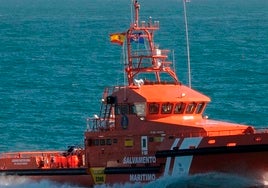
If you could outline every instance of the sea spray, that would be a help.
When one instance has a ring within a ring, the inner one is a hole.
[[[146,184],[137,183],[133,184],[128,183],[122,184],[119,183],[111,185],[98,185],[93,188],[157,188],[194,188],[238,188],[261,187],[265,187],[264,183],[260,181],[253,178],[243,177],[237,175],[221,173],[213,172],[215,173],[207,173],[192,175],[187,175],[178,177],[170,176],[163,177],[161,178]]]
[[[11,176],[1,175],[0,178],[0,187],[12,187],[18,185],[28,184],[30,181],[30,180],[24,177]]]
[[[203,187],[210,188],[233,188],[264,187],[263,182],[253,179],[255,178],[250,178],[242,177],[237,175],[221,173],[213,172],[215,173],[207,173],[192,175],[186,176],[188,175],[178,177],[170,176],[161,178],[144,186],[144,188],[153,188],[157,187],[166,188],[178,188],[176,187],[185,188],[205,188]]]
[[[1,175],[0,178],[0,188],[49,188],[72,188],[75,186],[66,184],[60,184],[50,181],[45,180],[39,181],[33,181],[27,178],[28,177],[15,176],[11,176]]]

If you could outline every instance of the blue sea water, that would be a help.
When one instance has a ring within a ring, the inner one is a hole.
[[[65,149],[68,145],[83,144],[83,133],[86,128],[86,118],[99,112],[100,101],[104,87],[124,83],[123,76],[123,67],[121,59],[121,48],[109,42],[109,33],[126,31],[131,20],[131,0],[0,0],[0,152],[27,150],[54,149]],[[256,127],[268,127],[268,98],[268,0],[192,0],[187,5],[188,23],[191,54],[191,65],[192,87],[211,97],[212,101],[205,112],[210,118],[252,125]],[[156,34],[156,41],[162,48],[175,50],[176,72],[183,83],[188,84],[185,32],[183,16],[183,5],[181,0],[140,0],[141,8],[140,17],[146,21],[151,15],[154,20],[160,20],[160,29]],[[181,180],[164,179],[156,182],[163,187],[174,187],[195,182],[196,187],[224,187],[226,182],[234,178],[216,175],[217,181],[221,178],[222,185],[214,184],[210,177],[205,175],[206,182],[196,183],[198,178],[185,178]],[[31,183],[23,179],[10,180],[5,177],[0,180],[0,187],[22,187],[68,187],[68,185],[58,185],[43,181],[39,184]],[[234,184],[227,187],[245,186]]]

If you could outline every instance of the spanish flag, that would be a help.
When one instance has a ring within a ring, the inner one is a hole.
[[[118,45],[123,45],[126,35],[125,37],[125,33],[113,33],[115,34],[110,34],[110,41],[113,43],[120,44]]]

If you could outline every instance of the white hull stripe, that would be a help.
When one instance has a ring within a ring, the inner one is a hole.
[[[175,157],[173,168],[170,166],[171,162],[171,157],[168,157],[166,163],[164,175],[170,175],[169,171],[170,172],[172,171],[171,175],[174,176],[179,176],[187,174],[189,174],[189,172],[192,161],[193,156],[192,155],[188,156],[181,156]],[[190,149],[188,148],[193,147],[197,148],[200,143],[202,139],[202,137],[194,137],[190,138],[185,138],[178,149],[180,150],[185,149]],[[174,150],[172,149],[177,146],[179,139],[175,139],[175,140],[170,150]]]
[[[172,176],[175,176],[189,174],[189,172],[192,161],[193,156],[180,156],[175,158],[174,165],[172,173]],[[179,149],[188,149],[191,147],[198,147],[202,139],[202,137],[195,137],[193,138],[185,138],[182,143]]]
[[[168,157],[166,161],[165,169],[164,174],[164,176],[170,175],[170,171],[171,157]],[[176,138],[171,147],[170,150],[174,150],[172,149],[177,146],[180,139],[178,138]]]

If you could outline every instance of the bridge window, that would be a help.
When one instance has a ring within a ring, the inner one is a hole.
[[[125,104],[127,105],[122,105],[121,108],[121,114],[129,114],[129,105]]]
[[[158,114],[159,112],[159,104],[157,103],[153,103],[149,104],[149,113],[152,114]]]
[[[146,103],[139,102],[141,103],[134,103],[134,107],[135,111],[138,116],[145,116],[146,114]]]
[[[115,111],[116,115],[123,114],[133,114],[135,109],[134,108],[133,103],[132,105],[128,104],[118,104],[120,105],[116,105]]]
[[[175,106],[174,113],[177,114],[182,114],[184,111],[186,105],[185,104],[185,103],[180,102],[182,103],[177,103]]]
[[[164,114],[170,114],[172,112],[173,104],[171,103],[163,103],[161,109],[161,113]]]
[[[197,104],[194,102],[190,103],[189,103],[186,109],[186,113],[188,114],[192,114],[193,113],[195,109]]]
[[[196,109],[195,113],[198,114],[200,114],[202,111],[205,105],[205,104],[203,101],[202,103],[198,103]]]
[[[119,105],[117,105],[115,109],[115,114],[117,115],[121,114],[121,106]]]
[[[129,114],[137,114],[137,112],[134,104],[130,104],[132,105],[129,105]]]

